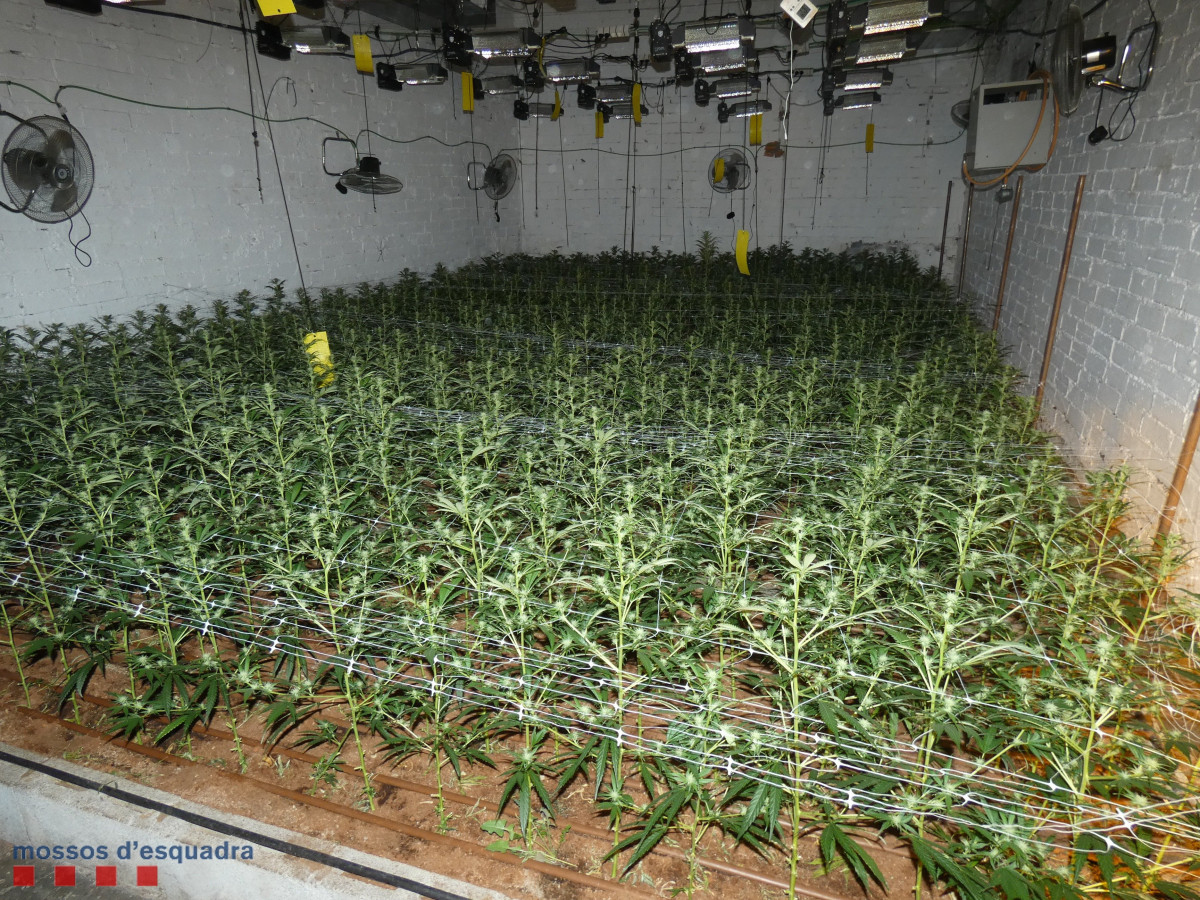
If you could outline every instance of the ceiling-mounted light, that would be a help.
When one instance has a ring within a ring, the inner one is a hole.
[[[298,53],[314,55],[323,54],[341,54],[348,53],[350,49],[350,38],[343,32],[334,26],[321,25],[317,26],[280,26],[283,44]]]
[[[843,70],[836,73],[834,77],[834,85],[848,92],[876,90],[882,87],[889,86],[893,83],[893,73],[887,68],[862,68],[847,71]]]
[[[755,39],[755,26],[753,20],[746,17],[714,23],[685,24],[677,27],[674,40],[677,47],[681,46],[692,54],[735,49],[744,44],[752,44]]]
[[[624,120],[635,119],[632,101],[619,102],[608,105],[598,106],[599,111],[602,113],[605,123],[611,120]],[[640,115],[644,116],[648,115],[649,111],[647,107],[641,105],[640,110]]]
[[[767,112],[772,109],[771,103],[764,99],[749,101],[743,101],[729,104],[722,101],[718,107],[718,121],[723,124],[731,118],[742,118]]]
[[[760,90],[761,84],[757,76],[752,75],[718,80],[712,83],[712,96],[724,100],[748,96]]]
[[[589,58],[565,60],[550,60],[544,61],[542,67],[546,81],[555,84],[574,84],[597,81],[600,76],[600,65],[593,59]]]
[[[514,117],[521,121],[525,121],[531,118],[538,118],[555,119],[555,112],[557,106],[560,110],[559,117],[561,117],[561,107],[554,103],[544,102],[538,102],[532,103],[518,98],[514,103]]]
[[[859,65],[866,65],[899,60],[911,54],[914,50],[905,34],[865,37],[858,43],[857,48],[851,48],[848,55]]]
[[[861,28],[865,35],[881,34],[896,31],[918,28],[931,18],[940,15],[943,9],[943,0],[871,0],[863,13],[861,6],[852,13],[851,27]]]
[[[392,66],[396,80],[403,84],[412,85],[437,85],[444,84],[448,76],[447,70],[441,65],[434,63]]]
[[[489,31],[477,31],[471,34],[472,48],[474,54],[484,59],[505,58],[518,58],[529,56],[539,45],[538,37],[532,29],[522,27],[521,29]]]
[[[478,97],[518,93],[524,86],[521,79],[513,75],[505,75],[474,79],[475,90]]]
[[[729,50],[706,52],[691,57],[696,72],[700,74],[718,74],[735,75],[758,70],[758,53],[746,45]]]
[[[595,88],[594,97],[598,104],[610,106],[616,104],[632,102],[633,88],[631,84],[618,84],[601,85]]]
[[[835,108],[845,111],[870,108],[874,105],[881,102],[881,95],[877,92],[857,92],[837,97],[833,102]]]

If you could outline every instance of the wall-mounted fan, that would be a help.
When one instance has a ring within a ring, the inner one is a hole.
[[[734,148],[728,148],[721,151],[713,158],[708,171],[709,182],[713,190],[723,194],[738,190],[744,190],[749,186],[751,179],[751,167],[742,151]]]
[[[1073,114],[1078,107],[1089,76],[1094,76],[1111,67],[1116,57],[1116,38],[1110,35],[1090,40],[1084,40],[1084,25],[1082,13],[1077,5],[1071,3],[1061,15],[1056,28],[1052,50],[1051,67],[1052,83],[1060,113],[1065,116]]]
[[[334,186],[339,192],[345,194],[349,190],[374,196],[399,192],[403,187],[403,183],[396,177],[382,173],[380,160],[372,155],[359,156],[356,143],[348,138],[328,137],[322,141],[322,163],[325,173],[338,179]],[[325,159],[325,147],[330,141],[350,144],[355,150],[355,165],[340,172],[328,170]]]
[[[0,202],[0,207],[12,212],[22,213],[38,222],[55,223],[67,220],[80,211],[90,197],[94,179],[93,159],[86,142],[78,131],[64,119],[48,116],[23,119],[1,110],[0,114],[15,119],[19,124],[7,138],[1,155],[0,175],[12,206]]]
[[[468,170],[468,185],[472,191],[482,190],[488,198],[493,200],[497,221],[499,221],[498,202],[509,195],[517,183],[519,168],[517,162],[510,154],[502,153],[493,158],[485,167],[482,163],[471,163]],[[482,176],[477,174],[482,167]]]

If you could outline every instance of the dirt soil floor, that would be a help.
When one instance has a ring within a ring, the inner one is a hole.
[[[495,808],[504,780],[492,769],[465,770],[460,783],[451,772],[445,822],[438,822],[430,761],[415,758],[394,765],[373,752],[370,766],[377,774],[376,810],[370,812],[363,798],[361,777],[349,768],[316,779],[313,766],[320,756],[294,747],[295,735],[268,749],[260,745],[253,721],[242,726],[240,755],[226,724],[215,718],[211,728],[194,732],[190,741],[161,746],[128,743],[107,734],[105,686],[127,677],[120,666],[110,666],[105,677],[89,686],[88,701],[78,703],[78,722],[69,702],[59,718],[46,712],[48,691],[36,690],[32,710],[26,707],[10,661],[0,663],[0,740],[53,759],[60,758],[106,773],[119,775],[196,802],[503,892],[511,897],[544,900],[597,900],[620,897],[671,897],[688,894],[688,876],[681,843],[669,836],[634,871],[614,879],[612,862],[603,860],[613,842],[605,820],[592,805],[589,788],[568,790],[557,805],[558,820],[538,819],[528,846],[519,837],[483,830],[482,825],[500,819],[512,826],[517,818],[514,802],[500,816]],[[778,900],[787,896],[787,863],[780,858],[767,860],[712,831],[702,840],[701,853],[707,862],[692,886],[692,896],[739,900]],[[825,874],[814,836],[804,841],[804,870],[795,896],[817,900],[861,900],[911,896],[916,871],[908,851],[867,843],[892,890],[863,890],[845,869]],[[25,671],[31,682],[53,676],[44,662]],[[938,900],[926,885],[923,896]]]

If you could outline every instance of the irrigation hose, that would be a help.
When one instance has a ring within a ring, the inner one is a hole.
[[[406,890],[431,900],[469,900],[464,896],[337,856],[307,847],[165,803],[34,760],[29,760],[0,749],[0,760],[156,813],[174,818],[229,837],[233,837],[300,859],[320,864],[362,878],[392,887]]]
[[[1028,171],[1037,172],[1044,168],[1053,156],[1057,142],[1060,118],[1058,102],[1051,85],[1049,72],[1040,69],[1033,74],[1041,78],[1043,83],[1041,106],[1030,138],[1018,158],[1000,175],[992,179],[982,181],[972,177],[964,157],[961,170],[967,182],[978,188],[987,188],[1006,181],[1020,167],[1022,162],[1029,153],[1037,139],[1046,111],[1048,98],[1053,98],[1053,129],[1046,162],[1035,166],[1028,167]]]

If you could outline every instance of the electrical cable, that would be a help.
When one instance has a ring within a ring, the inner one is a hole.
[[[247,78],[248,95],[250,103],[251,132],[253,144],[257,187],[260,198],[260,204],[265,202],[262,183],[259,134],[258,135],[250,57],[249,33],[245,28],[245,6],[239,1],[238,6],[239,21],[243,30],[243,46]],[[264,104],[265,108],[269,103],[269,99]]]

